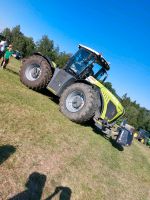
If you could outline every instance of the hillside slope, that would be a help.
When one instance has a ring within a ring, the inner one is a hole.
[[[20,63],[16,60],[12,60],[9,66],[9,70],[0,70],[0,162],[0,194],[4,200],[14,196],[21,197],[26,195],[30,195],[31,190],[35,191],[37,200],[43,199],[86,200],[118,200],[122,199],[133,200],[143,200],[150,199],[150,166],[149,149],[135,141],[132,146],[121,151],[99,134],[94,131],[92,127],[88,126],[81,126],[70,121],[59,112],[59,107],[50,94],[50,96],[38,93],[30,90],[20,83],[18,73]]]

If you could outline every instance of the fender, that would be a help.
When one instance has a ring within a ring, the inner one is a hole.
[[[45,56],[41,53],[39,52],[35,52],[31,55],[37,55],[42,57],[47,60],[47,61],[54,70],[56,68],[56,64],[47,56]]]

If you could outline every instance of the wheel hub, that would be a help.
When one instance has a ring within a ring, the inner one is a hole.
[[[37,79],[40,73],[40,69],[36,67],[35,66],[32,70],[31,68],[31,74],[34,79]]]
[[[26,69],[25,74],[28,80],[33,81],[34,81],[39,78],[39,77],[41,73],[41,69],[39,65],[35,64],[30,64],[32,65],[28,65]]]
[[[79,97],[81,96],[77,96],[73,98],[72,102],[72,106],[75,108],[79,108],[81,106],[83,106],[81,105],[85,102],[83,102],[83,98]]]
[[[85,99],[84,94],[80,91],[74,91],[70,94],[69,94],[66,100],[66,108],[71,112],[76,112],[82,109],[84,105],[85,101]]]

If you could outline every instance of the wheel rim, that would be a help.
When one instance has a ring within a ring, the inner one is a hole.
[[[66,107],[69,111],[74,113],[81,110],[83,107],[85,103],[85,97],[84,93],[78,90],[76,90],[74,91],[67,96],[66,101]]]
[[[40,77],[41,73],[41,67],[37,64],[30,64],[32,65],[28,65],[25,72],[26,78],[31,81],[35,81],[36,80]]]

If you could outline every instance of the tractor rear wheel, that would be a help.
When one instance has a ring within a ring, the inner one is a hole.
[[[92,87],[92,86],[84,84],[85,83],[75,83],[67,88],[62,94],[60,100],[60,108],[61,112],[71,120],[78,123],[83,123],[90,120],[94,115],[97,108],[97,94],[93,88]]]
[[[30,57],[23,62],[20,72],[20,78],[21,82],[29,88],[38,91],[36,90],[41,90],[47,87],[48,84],[51,79],[52,75],[52,72],[50,64],[48,63],[46,59],[41,56],[35,55],[34,55]]]

